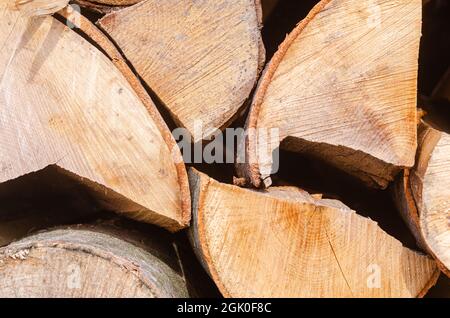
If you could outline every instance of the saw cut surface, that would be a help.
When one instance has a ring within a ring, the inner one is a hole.
[[[91,230],[69,229],[60,229],[31,236],[0,249],[0,297],[10,297],[77,298],[81,297],[94,298],[153,298],[188,297],[187,287],[183,277],[160,258],[161,251],[149,251],[106,233],[102,233]]]
[[[259,30],[261,9],[258,1],[248,0],[190,1],[180,0],[147,0],[133,6],[109,14],[99,21],[99,25],[111,36],[140,75],[167,107],[178,124],[188,129],[195,141],[208,138],[215,130],[224,127],[233,118],[249,96],[264,61],[264,51]],[[199,133],[195,131],[196,124],[204,130]]]
[[[142,221],[157,224],[171,230],[176,230],[186,226],[190,217],[190,200],[188,196],[187,176],[182,162],[175,163],[172,151],[173,140],[166,139],[170,134],[167,128],[156,124],[158,119],[152,117],[125,78],[104,55],[80,36],[52,17],[28,19],[2,5],[0,11],[0,182],[5,182],[42,169],[51,165],[59,167],[61,173],[66,174],[86,185],[102,205]]]
[[[359,215],[338,201],[324,199],[304,198],[305,194],[288,188],[267,192],[250,190],[220,183],[192,169],[189,174],[193,199],[193,244],[204,265],[225,297],[410,297],[423,296],[436,281],[439,271],[432,259],[402,246],[400,242],[387,234],[373,221]]]
[[[258,86],[248,121],[248,127],[264,130],[279,128],[279,142],[269,143],[263,140],[258,142],[257,137],[250,138],[248,149],[251,165],[246,173],[256,187],[270,175],[270,171],[255,154],[262,148],[264,153],[271,154],[284,139],[286,149],[310,155],[324,160],[362,179],[368,184],[384,188],[401,168],[413,166],[416,147],[416,95],[419,44],[421,35],[421,0],[406,1],[388,0],[370,1],[348,0],[322,0],[284,41],[268,66]]]

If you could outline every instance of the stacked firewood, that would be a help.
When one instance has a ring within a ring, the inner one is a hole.
[[[431,54],[427,32],[427,13],[435,35],[448,32],[433,13],[450,13],[450,5],[436,1],[404,0],[340,0],[302,1],[246,0],[0,0],[0,246],[0,297],[195,297],[220,295],[227,297],[423,297],[440,280],[441,295],[449,295],[450,255],[450,60],[425,61]],[[435,82],[427,78],[428,92],[418,76],[434,64]]]

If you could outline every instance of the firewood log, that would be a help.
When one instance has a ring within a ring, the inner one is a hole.
[[[259,0],[221,0],[217,1],[147,0],[130,7],[110,13],[97,22],[115,41],[142,78],[168,109],[179,126],[187,128],[194,141],[208,139],[217,129],[225,127],[237,114],[253,89],[264,62],[264,49],[260,34],[261,10]]]
[[[138,220],[159,225],[174,232],[188,225],[190,217],[190,202],[187,177],[181,155],[171,134],[152,102],[132,73],[122,74],[107,57],[83,38],[52,17],[29,18],[1,3],[0,17],[0,42],[2,46],[0,53],[0,117],[2,121],[0,136],[1,151],[0,174],[0,184],[54,165],[61,175],[68,176],[87,187],[103,207],[120,212]]]
[[[272,153],[279,147],[322,159],[358,177],[369,185],[384,188],[391,182],[402,167],[411,167],[414,163],[416,144],[416,95],[419,41],[421,33],[421,0],[399,2],[394,0],[368,1],[348,0],[322,0],[283,42],[267,67],[256,91],[247,122],[248,136],[246,142],[246,164],[238,166],[239,174],[257,187],[270,186],[273,167]],[[261,131],[270,131],[278,128],[279,138],[268,141],[258,137]]]
[[[257,191],[220,183],[197,171],[190,170],[189,176],[193,201],[193,225],[191,229],[191,240],[197,254],[224,296],[229,297],[410,297],[423,296],[430,287],[434,285],[439,274],[436,264],[432,259],[402,246],[400,242],[387,234],[373,221],[357,214],[341,202],[309,196],[306,192],[287,188],[270,188],[266,191]]]
[[[125,233],[107,228],[101,228],[88,226],[57,229],[30,236],[0,249],[0,297],[7,297],[134,297],[188,297],[189,293],[174,248],[170,243],[159,240],[152,240],[150,245],[144,245]]]

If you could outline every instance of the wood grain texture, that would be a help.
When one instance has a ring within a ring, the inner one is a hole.
[[[195,140],[207,139],[216,129],[224,127],[236,114],[249,96],[264,62],[264,52],[260,32],[261,10],[259,1],[251,0],[239,0],[199,1],[169,0],[165,1],[147,0],[133,6],[111,13],[100,20],[99,25],[113,38],[140,75],[167,107],[178,125],[187,128]],[[195,121],[203,126],[203,132],[194,134]]]
[[[107,14],[112,12],[116,10],[119,10],[123,8],[123,6],[116,5],[114,6],[103,4],[98,3],[96,2],[92,2],[85,0],[73,0],[73,3],[78,5],[82,8],[95,13],[100,14]]]
[[[435,257],[440,268],[446,275],[450,276],[450,190],[450,135],[439,131],[427,125],[422,123],[419,130],[419,147],[414,168],[409,171],[405,171],[403,178],[397,181],[396,194],[397,199],[405,203],[399,206],[402,213],[419,243],[426,250]]]
[[[175,231],[188,225],[190,217],[190,201],[184,164],[178,160],[181,156],[172,137],[153,104],[146,108],[136,92],[126,79],[103,54],[81,37],[51,17],[28,19],[4,6],[0,6],[0,44],[2,48],[0,52],[0,111],[1,125],[0,144],[1,158],[0,183],[55,165],[64,174],[87,186],[104,207],[123,213],[138,220],[156,224]]]
[[[410,297],[423,296],[436,281],[439,272],[434,261],[430,258],[403,247],[401,243],[384,232],[374,221],[360,216],[340,202],[313,198],[303,199],[304,193],[294,190],[292,197],[242,188],[220,183],[194,170],[189,171],[193,201],[193,225],[190,230],[194,248],[224,296],[229,297]],[[371,276],[376,270],[379,275],[380,285],[371,285]],[[288,187],[280,192],[290,191]]]
[[[22,14],[29,17],[34,16],[40,16],[45,15],[52,14],[60,10],[68,5],[69,0],[1,0],[0,5],[5,4],[9,7],[10,10],[17,10]]]
[[[370,1],[348,0],[322,0],[284,41],[266,69],[255,94],[247,123],[247,128],[261,130],[279,128],[280,139],[276,142],[258,141],[257,134],[249,134],[246,147],[248,164],[240,168],[240,174],[256,186],[270,185],[271,164],[263,163],[258,153],[269,154],[281,144],[287,149],[320,158],[360,178],[370,185],[385,188],[402,167],[411,167],[414,163],[414,156],[416,148],[416,94],[419,41],[421,34],[421,0],[406,1],[388,0]]]
[[[86,1],[89,2],[94,3],[107,5],[114,6],[127,6],[135,4],[144,0],[96,0],[94,1]]]
[[[155,245],[150,249],[146,249],[123,240],[108,232],[79,228],[68,228],[49,231],[31,236],[0,249],[0,297],[93,297],[97,298],[110,297],[188,297],[188,293],[184,279],[180,271],[161,257],[172,246]]]

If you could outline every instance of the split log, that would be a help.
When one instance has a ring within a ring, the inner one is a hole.
[[[187,128],[195,141],[207,139],[219,128],[225,127],[237,114],[252,91],[264,62],[264,48],[260,34],[261,10],[259,0],[186,1],[182,0],[147,0],[133,6],[106,15],[98,23],[115,41],[139,74],[167,108],[178,125]],[[200,124],[203,130],[199,131]]]
[[[152,246],[145,246],[135,242],[134,238],[125,236],[105,228],[100,229],[93,227],[73,227],[75,228],[59,229],[37,234],[23,239],[0,250],[0,297],[7,297],[114,297],[188,297],[188,290],[173,247],[169,242],[165,244],[160,241],[152,241]]]
[[[119,1],[98,1],[78,0],[72,1],[81,7],[92,11],[101,14],[108,14],[116,10],[119,10],[127,6],[135,4],[143,0],[133,0],[125,1],[127,0],[122,1],[118,0]]]
[[[220,183],[192,169],[189,174],[193,201],[193,225],[191,229],[192,244],[203,264],[225,297],[410,297],[423,296],[436,281],[439,272],[434,261],[430,258],[403,247],[401,243],[380,229],[376,222],[358,215],[339,201],[314,198],[301,191],[285,188],[281,190],[271,188],[267,191],[256,191]]]
[[[449,100],[450,100],[450,68],[449,68],[434,90],[432,95],[436,98],[445,98]]]
[[[410,170],[405,170],[395,187],[397,202],[404,218],[408,224],[420,245],[435,258],[440,268],[446,275],[450,276],[450,227],[449,223],[450,215],[450,135],[439,131],[423,123],[419,126],[419,147],[414,168]]]
[[[70,0],[7,0],[3,2],[8,5],[10,10],[18,10],[23,14],[27,16],[38,16],[52,14],[62,9],[67,6]]]
[[[15,179],[54,165],[61,175],[68,176],[86,187],[102,206],[142,221],[162,226],[171,231],[176,231],[188,225],[190,217],[190,201],[186,171],[177,145],[151,100],[132,73],[121,74],[106,56],[80,36],[52,17],[28,19],[19,12],[0,6],[0,42],[3,48],[0,52],[0,115],[2,122],[0,137],[1,152],[0,183]]]
[[[419,41],[421,32],[421,0],[400,2],[392,0],[374,1],[371,6],[367,1],[349,0],[322,0],[284,41],[266,69],[257,89],[247,122],[248,136],[246,142],[246,164],[238,167],[239,174],[257,187],[271,185],[272,164],[272,153],[280,146],[290,150],[324,160],[358,177],[371,186],[385,188],[402,167],[411,167],[414,163],[416,144],[416,95]],[[279,129],[279,138],[264,140],[259,137],[261,131],[269,131],[273,129]]]

